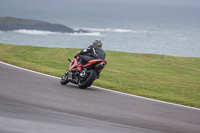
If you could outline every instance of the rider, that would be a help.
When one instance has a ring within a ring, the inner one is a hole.
[[[95,40],[92,45],[91,45],[86,49],[81,50],[80,53],[76,54],[76,56],[79,56],[79,59],[77,68],[80,72],[82,69],[82,62],[85,62],[86,63],[90,61],[90,60],[97,59],[102,59],[104,60],[106,56],[105,52],[102,49],[102,44],[101,40]]]

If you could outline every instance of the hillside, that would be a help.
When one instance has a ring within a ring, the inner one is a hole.
[[[77,30],[77,31],[71,28],[64,25],[58,24],[54,24],[47,22],[35,20],[26,19],[10,17],[0,17],[0,31],[10,31],[22,29],[31,30],[37,30],[48,31],[55,32],[70,33],[79,32],[89,32],[84,30],[81,29]]]

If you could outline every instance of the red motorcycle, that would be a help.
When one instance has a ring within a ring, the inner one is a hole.
[[[69,69],[65,73],[62,77],[60,81],[61,84],[64,85],[65,85],[70,82],[78,85],[79,88],[84,89],[92,85],[93,81],[99,78],[100,77],[100,73],[105,66],[106,66],[107,62],[104,60],[100,59],[96,59],[92,60],[87,63],[83,63],[82,69],[83,70],[79,71],[76,69],[78,65],[79,56],[74,56],[73,60],[68,59],[68,61],[70,61]]]

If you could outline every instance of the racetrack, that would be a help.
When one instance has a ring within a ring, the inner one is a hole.
[[[80,133],[155,133],[159,132],[180,133],[200,133],[200,109],[193,108],[151,100],[135,96],[120,94],[122,93],[117,93],[96,87],[91,87],[87,89],[80,89],[75,85],[70,84],[62,86],[59,82],[59,78],[44,75],[17,68],[0,62],[0,133]]]

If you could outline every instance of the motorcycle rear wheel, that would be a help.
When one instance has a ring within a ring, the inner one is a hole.
[[[87,77],[82,80],[80,79],[78,82],[78,86],[79,88],[84,89],[88,87],[89,86],[91,86],[96,77],[97,74],[95,70],[89,70],[87,76]]]
[[[60,83],[63,85],[67,85],[65,84],[69,83],[68,76],[68,71],[66,72],[65,73],[60,80]]]

